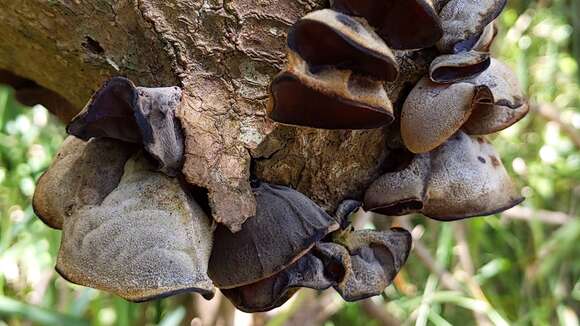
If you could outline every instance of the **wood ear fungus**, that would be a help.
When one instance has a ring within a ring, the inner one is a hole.
[[[435,82],[440,83],[450,83],[457,82],[474,78],[490,67],[491,63],[489,52],[492,42],[495,37],[497,30],[494,23],[490,23],[484,30],[475,44],[471,49],[457,53],[451,54],[443,54],[433,60],[430,66],[430,79]]]
[[[252,284],[230,289],[221,289],[221,292],[240,310],[250,313],[268,311],[282,305],[296,293],[301,288],[309,288],[319,290],[323,290],[332,286],[335,282],[332,275],[325,271],[325,267],[321,258],[317,256],[318,244],[315,248],[282,271],[272,276]]]
[[[511,126],[526,116],[529,111],[529,106],[522,91],[515,74],[508,66],[496,59],[492,59],[490,68],[476,78],[473,83],[477,84],[488,85],[493,97],[493,103],[478,103],[474,109],[471,115],[462,128],[466,133],[474,135],[484,135],[494,133],[505,129]]]
[[[476,103],[491,103],[493,99],[490,90],[484,86],[476,86],[469,83],[439,84],[434,83],[427,78],[423,78],[413,89],[404,103],[401,115],[401,133],[403,141],[409,150],[414,153],[424,153],[432,150],[443,143],[460,129],[470,116]]]
[[[184,147],[182,130],[179,122],[175,116],[175,111],[181,100],[181,90],[177,87],[150,88],[136,87],[130,80],[120,77],[115,77],[110,80],[97,91],[86,106],[70,123],[67,127],[68,133],[84,140],[96,137],[106,137],[143,145],[146,150],[159,164],[159,170],[171,176],[175,176],[181,169]]]
[[[412,241],[410,233],[403,229],[395,228],[387,231],[361,230],[363,231],[346,232],[338,243],[321,243],[318,248],[328,269],[339,271],[339,281],[333,286],[345,301],[355,301],[378,295],[391,283],[406,261],[411,249]]]
[[[288,56],[288,67],[273,79],[271,86],[271,96],[268,112],[271,119],[279,123],[325,129],[367,129],[380,127],[392,122],[394,118],[391,103],[381,83],[361,76],[354,75],[351,71],[345,70],[327,69],[317,72],[312,72],[306,62],[294,53],[290,52]]]
[[[513,73],[508,67],[497,60],[492,58],[489,68],[475,78],[451,84],[440,84],[434,83],[427,78],[423,78],[410,93],[403,106],[401,117],[401,135],[406,146],[414,153],[422,153],[430,151],[442,144],[462,127],[468,134],[488,134],[502,130],[512,125],[524,117],[529,109],[521,90]]]
[[[187,197],[177,180],[160,173],[150,171],[153,167],[139,154],[127,162],[123,176],[117,188],[107,195],[100,204],[83,206],[63,222],[63,235],[56,268],[63,277],[71,282],[111,292],[131,301],[145,301],[188,291],[198,292],[210,299],[213,295],[213,285],[206,272],[211,249],[212,237],[209,220],[197,203]]]
[[[42,175],[37,183],[33,199],[33,207],[35,212],[44,223],[53,228],[62,229],[63,220],[82,207],[88,205],[98,205],[112,191],[116,188],[122,176],[125,163],[136,150],[131,144],[111,139],[95,139],[85,142],[73,136],[66,138],[49,169]]]
[[[421,213],[432,218],[446,221],[478,216],[492,215],[508,209],[522,202],[523,200],[504,167],[495,149],[483,138],[470,137],[464,133],[460,132],[431,154],[431,175],[428,190],[428,201]]]
[[[331,0],[331,8],[351,15],[363,17],[368,21],[370,25],[376,28],[377,32],[387,43],[391,47],[395,49],[414,49],[431,47],[443,36],[443,30],[440,20],[430,0]]]
[[[397,216],[422,211],[426,200],[428,182],[431,173],[430,164],[430,156],[427,154],[419,154],[414,157],[408,166],[401,170],[387,173],[378,178],[366,191],[364,199],[364,210],[371,211],[380,214],[393,216]]]
[[[491,63],[489,53],[474,51],[470,51],[468,52],[463,52],[458,54],[442,55],[433,60],[430,66],[430,78],[433,82],[440,83],[453,83],[472,78],[478,75],[487,69],[488,69]]]
[[[253,189],[256,198],[257,208],[256,216],[249,218],[242,226],[241,232],[233,233],[223,226],[219,225],[214,233],[215,243],[209,265],[209,274],[214,283],[221,289],[235,288],[250,284],[268,278],[285,269],[304,255],[322,238],[339,227],[336,221],[308,198],[297,191],[287,187],[261,183]]]
[[[443,8],[440,13],[443,30],[443,37],[437,42],[437,46],[441,52],[449,54],[470,51],[480,39],[486,27],[494,21],[498,16],[506,5],[507,0],[481,0],[477,1],[469,0],[450,0]]]
[[[311,70],[319,70],[330,65],[338,69],[352,70],[354,73],[372,77],[379,80],[392,81],[396,79],[398,74],[398,65],[392,52],[380,37],[375,33],[371,27],[347,15],[328,9],[323,9],[308,14],[295,23],[288,35],[288,48],[302,57],[308,64]]]
[[[471,137],[462,132],[459,132],[438,148],[427,154],[417,155],[410,165],[402,171],[385,174],[374,183],[367,191],[365,198],[365,208],[378,213],[388,215],[402,215],[412,212],[420,212],[424,215],[434,219],[447,221],[477,216],[491,215],[508,209],[522,202],[523,198],[519,194],[507,173],[498,155],[491,145],[482,137]],[[399,198],[414,197],[405,195],[408,189],[415,190],[416,205],[410,210],[396,209],[400,204]],[[396,181],[415,183],[417,191],[410,185],[403,187],[397,187]],[[429,164],[417,164],[420,160]],[[418,177],[428,175],[427,179]]]

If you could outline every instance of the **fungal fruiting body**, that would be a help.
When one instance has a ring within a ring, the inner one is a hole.
[[[391,0],[387,1],[381,0],[331,0],[331,7],[337,10],[357,17],[361,17],[367,20],[371,26],[375,28],[380,36],[384,39],[389,46],[395,49],[418,49],[431,47],[442,37],[443,31],[440,19],[435,10],[430,0]]]
[[[490,143],[484,137],[473,137],[461,132],[459,132],[440,146],[427,154],[418,154],[405,169],[385,174],[372,184],[365,195],[365,209],[387,215],[401,215],[419,212],[434,219],[447,221],[471,217],[491,215],[513,207],[523,201],[503,165],[499,156]],[[406,189],[399,185],[408,181],[415,182],[416,186]]]
[[[406,146],[414,153],[424,153],[432,150],[439,146],[459,130],[463,128],[467,133],[483,135],[493,133],[509,127],[524,117],[528,112],[528,106],[515,76],[511,69],[496,59],[491,58],[490,67],[474,78],[453,83],[436,83],[426,77],[421,80],[410,93],[403,106],[401,116],[401,135]]]
[[[59,273],[71,282],[108,291],[132,301],[143,301],[192,290],[210,299],[217,287],[240,310],[251,312],[265,311],[281,306],[302,287],[322,290],[333,287],[346,301],[355,301],[381,294],[405,264],[413,242],[407,230],[354,230],[347,217],[362,204],[363,209],[386,215],[420,214],[443,221],[494,214],[518,204],[523,200],[491,144],[482,136],[508,128],[528,113],[528,105],[512,71],[488,53],[497,32],[494,22],[505,4],[505,0],[331,0],[331,8],[314,11],[299,19],[288,32],[286,66],[272,79],[267,114],[273,121],[290,126],[325,129],[342,136],[365,133],[354,129],[384,128],[377,134],[389,145],[383,151],[384,163],[377,158],[375,180],[360,180],[362,188],[345,195],[333,216],[321,208],[323,200],[315,201],[291,187],[243,177],[229,171],[211,171],[212,177],[195,177],[208,172],[203,163],[182,164],[185,151],[190,161],[205,155],[184,150],[186,144],[206,143],[211,158],[214,142],[205,140],[204,112],[197,115],[199,121],[180,114],[190,107],[191,93],[183,96],[180,87],[139,88],[126,78],[116,76],[104,84],[66,128],[69,134],[51,167],[39,180],[33,199],[34,210],[47,225],[64,231],[56,267]],[[433,58],[424,76],[408,80],[406,61]],[[386,89],[401,83],[414,87],[393,106]],[[196,188],[208,188],[208,199],[198,196]]]
[[[287,66],[271,83],[271,94],[268,112],[270,118],[279,123],[306,127],[326,129],[364,129],[377,128],[391,123],[394,119],[392,105],[384,89],[382,81],[395,81],[399,72],[399,67],[391,50],[367,23],[330,9],[323,9],[309,14],[298,21],[289,32]]]
[[[47,225],[62,230],[63,221],[77,210],[83,206],[100,204],[105,197],[116,188],[122,176],[125,163],[136,150],[131,144],[110,139],[91,139],[88,143],[73,136],[69,136],[65,139],[50,168],[39,178],[33,200],[33,207],[36,213]]]
[[[152,171],[154,167],[140,154],[126,162],[123,176],[115,190],[108,194],[100,204],[84,206],[63,221],[63,234],[56,269],[63,277],[72,282],[105,290],[132,301],[144,301],[188,291],[198,292],[209,298],[213,296],[213,285],[206,272],[212,244],[210,221],[196,202],[189,198],[176,179],[172,179],[161,173]]]
[[[177,87],[148,88],[135,86],[130,80],[120,77],[115,77],[110,80],[99,89],[80,113],[67,126],[68,133],[84,140],[88,140],[94,137],[105,137],[143,145],[146,150],[158,163],[158,169],[171,176],[175,176],[181,169],[184,148],[181,127],[175,116],[175,111],[181,100],[181,90]]]
[[[271,84],[272,97],[269,109],[269,116],[276,121],[285,124],[327,129],[363,129],[376,128],[389,123],[393,121],[392,107],[387,95],[381,83],[362,76],[358,76],[347,70],[341,70],[330,68],[313,73],[306,62],[291,51],[288,56],[288,68],[275,77]]]

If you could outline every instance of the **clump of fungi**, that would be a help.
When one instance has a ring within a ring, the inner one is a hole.
[[[443,221],[496,214],[523,201],[486,136],[504,129],[522,119],[529,109],[512,71],[488,53],[497,31],[494,21],[505,5],[505,1],[443,0],[332,0],[330,9],[315,10],[297,21],[288,34],[287,66],[272,80],[268,115],[273,121],[296,127],[329,129],[370,129],[396,125],[389,134],[406,154],[399,164],[368,184],[361,202],[346,197],[335,212],[327,212],[305,195],[287,185],[275,185],[252,177],[251,186],[256,202],[256,213],[239,227],[215,222],[206,201],[195,186],[188,184],[182,172],[185,136],[175,111],[182,105],[180,87],[139,88],[129,80],[118,76],[105,83],[66,128],[69,134],[50,169],[40,178],[33,202],[36,213],[47,225],[64,231],[56,268],[70,282],[108,291],[132,301],[143,301],[192,290],[210,299],[216,286],[238,309],[249,312],[266,311],[284,304],[299,288],[326,289],[332,287],[346,300],[353,301],[380,294],[391,283],[409,255],[412,241],[408,231],[396,228],[386,231],[353,229],[348,217],[362,205],[365,210],[392,216],[417,213]],[[418,81],[403,102],[393,105],[384,86],[403,75],[396,53],[424,50],[434,53],[427,75]]]

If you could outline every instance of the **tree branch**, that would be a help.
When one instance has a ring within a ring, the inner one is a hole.
[[[561,225],[566,224],[572,221],[573,217],[561,212],[555,212],[543,210],[536,210],[526,207],[516,206],[500,214],[504,218],[518,220],[523,220],[528,221],[537,220],[546,224]]]
[[[560,116],[559,112],[560,110],[553,106],[549,104],[543,103],[531,105],[532,110],[540,116],[546,120],[556,123],[560,128],[570,139],[576,147],[576,148],[580,149],[580,134],[575,127],[563,121]]]
[[[367,300],[360,301],[359,305],[364,312],[369,316],[378,321],[381,326],[394,326],[401,325],[401,322],[399,321],[393,316],[383,307],[379,306],[370,299],[365,299]]]

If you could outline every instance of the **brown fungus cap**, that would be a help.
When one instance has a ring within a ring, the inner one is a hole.
[[[443,8],[440,13],[443,29],[443,36],[436,45],[441,52],[450,54],[471,51],[481,38],[485,29],[501,13],[508,0],[450,0]]]
[[[461,131],[431,154],[431,175],[428,188],[428,200],[422,213],[431,218],[447,221],[477,216],[491,215],[508,209],[522,202],[522,198],[506,171],[497,153],[489,142],[482,137],[472,138]]]
[[[432,150],[444,142],[461,128],[470,134],[488,134],[502,130],[512,125],[524,117],[528,113],[529,108],[515,75],[506,65],[497,60],[492,58],[488,69],[474,78],[451,84],[440,84],[434,83],[426,78],[422,79],[410,93],[403,106],[401,117],[401,135],[406,146],[414,153],[423,153]]]
[[[334,287],[346,301],[356,301],[381,294],[384,290],[393,280],[407,260],[412,244],[412,238],[408,231],[398,228],[394,228],[389,231],[379,231],[369,230],[355,231],[345,235],[340,243],[322,243],[318,247],[325,262],[326,269],[343,270],[343,276]]]
[[[487,25],[477,41],[473,47],[473,51],[487,52],[489,53],[494,40],[498,32],[498,28],[495,21]]]
[[[407,148],[414,153],[424,153],[432,150],[443,143],[450,137],[457,132],[468,119],[477,103],[491,103],[493,98],[489,89],[484,86],[478,86],[465,82],[450,84],[438,84],[433,82],[428,78],[423,78],[410,93],[403,105],[401,116],[401,136]]]
[[[398,65],[393,53],[380,37],[365,22],[361,22],[344,14],[328,9],[323,9],[308,14],[295,23],[288,35],[288,47],[300,55],[309,65],[311,69],[319,69],[326,66],[333,66],[337,68],[350,70],[356,73],[372,77],[379,80],[392,81],[396,79],[398,74]]]
[[[115,77],[104,84],[93,96],[85,107],[70,123],[67,127],[68,133],[84,140],[96,137],[106,137],[134,143],[142,143],[148,153],[159,162],[159,170],[171,176],[175,176],[181,168],[184,148],[182,130],[179,122],[175,116],[175,111],[181,100],[181,90],[177,87],[150,88],[136,87],[130,80],[120,77]]]
[[[443,54],[433,60],[430,66],[430,77],[432,81],[439,83],[451,83],[474,78],[490,67],[491,61],[489,50],[497,32],[494,23],[490,23],[484,30],[476,43],[471,50],[454,54]]]
[[[100,204],[105,197],[117,186],[122,176],[125,163],[136,150],[131,144],[111,139],[93,139],[87,142],[72,136],[66,138],[49,169],[42,175],[37,183],[33,199],[33,207],[35,212],[44,223],[53,228],[61,229],[65,219],[83,206]]]
[[[215,242],[209,265],[209,274],[215,285],[221,289],[231,289],[254,283],[272,276],[281,271],[307,253],[315,244],[329,233],[338,228],[338,223],[311,200],[297,191],[287,187],[261,183],[253,189],[257,204],[256,216],[249,218],[242,226],[241,232],[231,233],[224,225],[219,225],[214,233]]]
[[[427,185],[430,174],[430,158],[428,154],[418,154],[412,160],[404,169],[397,171],[386,173],[373,182],[366,192],[364,198],[364,209],[379,214],[391,216],[398,216],[420,211],[424,207],[424,203],[426,199]]]
[[[440,20],[430,0],[331,0],[331,7],[346,14],[363,17],[368,21],[370,25],[376,28],[377,32],[387,43],[391,48],[398,49],[415,49],[431,47],[442,37],[443,32]]]
[[[456,54],[442,55],[433,60],[430,66],[430,78],[433,82],[440,83],[452,83],[473,78],[480,74],[487,69],[488,69],[491,63],[489,53],[474,51],[469,51]]]
[[[66,279],[74,283],[111,292],[131,301],[143,301],[160,298],[183,292],[196,291],[210,299],[213,295],[213,286],[206,272],[211,249],[212,237],[209,219],[202,210],[182,189],[178,181],[158,172],[152,172],[153,167],[140,154],[127,162],[124,174],[118,187],[99,204],[84,206],[64,221],[63,234],[56,269]]]
[[[462,129],[469,134],[476,135],[482,135],[494,133],[507,128],[514,124],[526,116],[529,111],[529,107],[515,74],[509,67],[498,60],[492,58],[490,68],[473,80],[472,83],[479,85],[486,85],[490,90],[493,96],[493,103],[479,103],[474,109],[469,119],[467,120]]]
[[[271,94],[268,112],[271,119],[279,123],[325,129],[364,129],[377,128],[391,123],[393,119],[392,105],[381,83],[364,77],[355,75],[349,70],[326,69],[313,73],[307,63],[296,54],[291,51],[288,56],[288,67],[275,77],[271,84]]]
[[[258,282],[236,288],[228,289],[221,289],[222,293],[240,310],[249,313],[269,311],[282,305],[296,293],[301,288],[309,288],[319,290],[323,290],[335,285],[339,276],[332,274],[333,270],[325,270],[324,261],[317,254],[319,244],[315,248],[282,271]],[[342,276],[344,271],[338,271]]]

